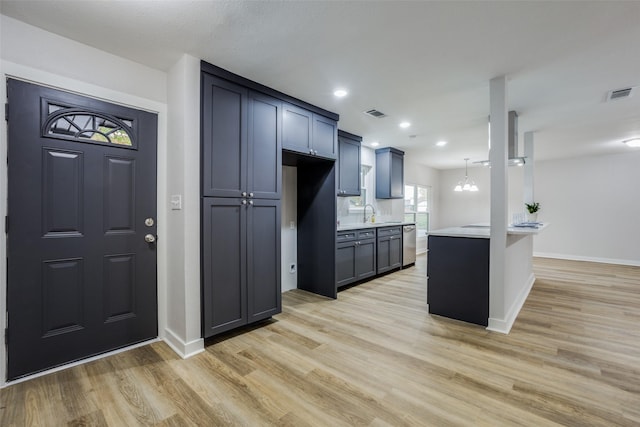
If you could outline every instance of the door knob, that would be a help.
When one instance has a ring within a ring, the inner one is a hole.
[[[145,235],[145,241],[148,243],[154,243],[156,241],[156,237],[152,234],[149,234]]]

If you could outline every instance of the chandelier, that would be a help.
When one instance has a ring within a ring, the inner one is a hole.
[[[469,158],[465,158],[465,176],[463,181],[459,181],[454,190],[454,191],[458,192],[465,191],[475,192],[479,190],[477,186],[473,180],[469,180],[468,175],[468,162]]]

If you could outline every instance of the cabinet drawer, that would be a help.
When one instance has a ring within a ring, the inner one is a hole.
[[[402,229],[401,225],[396,227],[395,227],[378,228],[378,237],[383,237],[396,235],[400,235],[402,233]]]
[[[376,236],[376,230],[373,228],[369,229],[363,230],[357,230],[357,238],[360,239],[366,239],[375,238]]]
[[[352,241],[357,239],[357,230],[350,230],[352,231],[348,231],[338,232],[337,237],[336,239],[337,243],[343,242],[347,242]]]

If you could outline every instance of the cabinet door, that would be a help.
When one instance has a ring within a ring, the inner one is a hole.
[[[202,207],[203,233],[203,301],[202,305],[203,313],[203,329],[205,338],[237,327],[247,323],[246,296],[246,220],[247,208],[241,203],[242,199],[228,198],[204,198]]]
[[[338,196],[360,196],[361,192],[360,179],[360,142],[344,137],[339,137],[339,152],[338,163],[339,167],[338,192]]]
[[[247,187],[245,191],[253,198],[279,199],[281,196],[282,150],[282,119],[282,102],[274,98],[254,92],[250,92],[248,106],[248,154]]]
[[[282,142],[282,148],[306,154],[312,154],[311,148],[312,142],[313,113],[307,110],[283,102]]]
[[[279,200],[250,200],[246,206],[247,216],[247,259],[248,319],[249,323],[267,318],[281,312],[281,261],[280,257],[281,241],[281,206]]]
[[[389,246],[389,263],[390,269],[398,268],[402,266],[402,234],[397,236],[391,236]]]
[[[337,156],[337,122],[333,120],[317,114],[313,114],[313,131],[311,148],[313,149],[313,154],[317,156],[335,160]]]
[[[336,255],[336,284],[338,287],[346,285],[356,280],[356,268],[355,264],[356,256],[356,243],[353,241],[350,242],[340,243],[337,244]]]
[[[356,279],[359,280],[376,275],[377,271],[376,266],[376,239],[369,239],[360,241],[359,240],[356,250],[355,265],[356,275]]]
[[[379,274],[389,270],[390,268],[390,236],[378,238],[377,243],[377,273]]]
[[[403,156],[399,154],[395,153],[391,153],[391,180],[390,184],[391,198],[404,198],[404,183],[403,176],[404,178],[403,163]]]
[[[202,89],[202,181],[203,196],[224,197],[240,197],[242,192],[246,191],[247,147],[247,89],[203,72]]]

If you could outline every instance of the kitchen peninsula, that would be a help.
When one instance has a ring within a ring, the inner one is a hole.
[[[481,224],[475,224],[430,231],[428,239],[428,264],[427,269],[428,285],[427,296],[429,313],[477,324],[502,332],[507,332],[527,297],[535,279],[532,268],[533,244],[533,237],[549,225],[545,223],[535,227],[509,227],[507,231],[507,240],[504,289],[502,293],[507,311],[508,327],[504,327],[505,321],[492,322],[490,315],[489,280],[490,258],[490,226]]]

